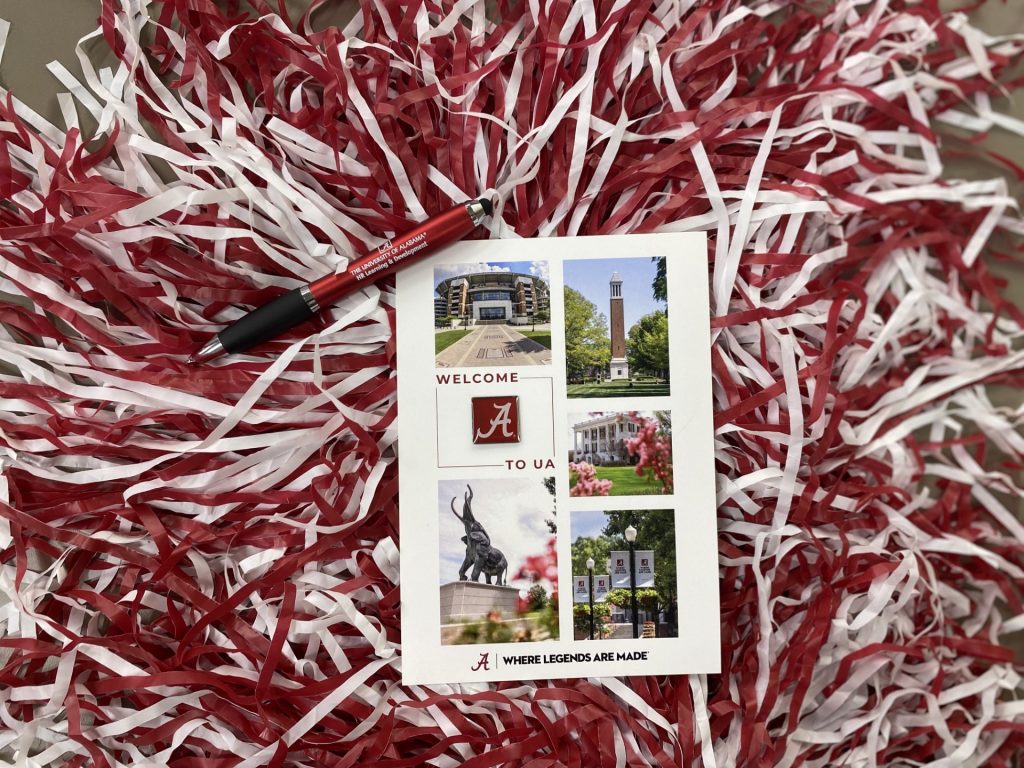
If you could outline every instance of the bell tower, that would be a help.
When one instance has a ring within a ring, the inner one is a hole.
[[[610,281],[610,312],[611,357],[610,368],[610,380],[620,380],[629,378],[628,362],[626,356],[626,351],[622,286],[622,279],[618,273],[614,272]]]

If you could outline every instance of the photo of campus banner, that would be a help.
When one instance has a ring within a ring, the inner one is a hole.
[[[436,363],[438,367],[504,366],[551,364],[551,345],[549,287],[546,262],[493,262],[477,264],[442,265],[435,268],[434,317]]]
[[[580,511],[571,513],[570,524],[573,596],[574,639],[583,640],[678,637],[678,604],[675,523],[673,510],[642,510],[638,511]]]
[[[569,414],[569,479],[571,496],[665,495],[673,492],[673,476],[671,434],[671,414],[666,411],[651,412],[638,411],[634,412],[598,412]]]
[[[438,483],[440,627],[442,645],[539,641],[558,638],[558,580],[554,524],[555,478],[527,477],[523,478],[444,480]]]
[[[565,283],[564,287],[567,395],[571,397],[655,396],[669,394],[669,357],[666,266],[664,258],[635,258],[567,260],[564,265]]]

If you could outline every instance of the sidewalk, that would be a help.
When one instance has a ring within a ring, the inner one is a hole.
[[[508,326],[502,325],[484,325],[475,327],[471,332],[436,356],[436,364],[438,368],[459,367],[543,365],[549,365],[551,361],[551,351],[543,346]]]

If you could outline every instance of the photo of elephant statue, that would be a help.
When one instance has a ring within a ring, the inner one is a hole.
[[[483,574],[487,584],[492,584],[492,577],[499,586],[505,586],[508,566],[505,555],[498,549],[492,546],[490,538],[482,524],[476,519],[472,511],[473,489],[467,484],[467,491],[464,495],[463,514],[459,515],[455,507],[456,497],[451,498],[451,512],[463,523],[465,534],[461,539],[466,544],[466,552],[464,560],[459,570],[459,580],[467,581],[467,572],[473,568],[468,580],[477,582]]]

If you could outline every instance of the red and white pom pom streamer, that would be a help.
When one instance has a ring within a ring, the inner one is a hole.
[[[105,0],[98,31],[122,63],[97,71],[81,48],[82,83],[58,65],[65,128],[48,124],[5,92],[0,120],[0,291],[28,298],[0,306],[0,423],[0,753],[16,765],[327,766],[1007,766],[1024,748],[1020,671],[1000,637],[1024,628],[1024,528],[1010,508],[1024,493],[1013,475],[1024,456],[1023,411],[993,405],[985,386],[1022,383],[1024,313],[1003,299],[985,260],[1008,253],[1024,226],[1003,178],[967,182],[944,177],[944,152],[978,152],[946,127],[976,135],[998,126],[1024,136],[1024,126],[991,108],[991,96],[1019,87],[1007,72],[1024,50],[1024,36],[990,37],[930,0],[838,0],[818,10],[781,0],[497,2],[367,2],[346,29],[312,30],[308,17],[293,23],[261,0],[252,13],[190,0]],[[704,230],[710,233],[724,647],[721,675],[402,688],[394,458],[397,450],[392,287],[367,287],[291,338],[190,371],[183,356],[246,308],[345,264],[355,252],[443,207],[489,191],[500,199],[489,237]],[[95,136],[79,132],[80,110],[99,123]]]

